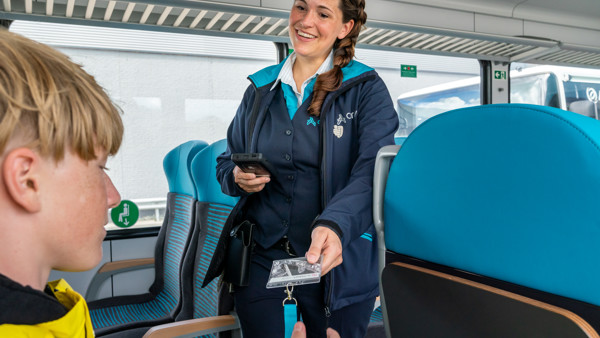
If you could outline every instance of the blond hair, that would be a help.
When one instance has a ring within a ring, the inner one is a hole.
[[[93,77],[63,54],[47,46],[0,28],[0,154],[4,152],[10,141],[18,137],[27,146],[38,150],[42,156],[52,157],[56,161],[62,160],[66,150],[71,150],[84,160],[96,159],[95,147],[100,147],[110,155],[115,155],[121,144],[123,133],[123,126],[119,111]]]

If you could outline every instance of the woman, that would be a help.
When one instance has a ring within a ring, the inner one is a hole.
[[[309,262],[314,264],[322,254],[322,278],[320,283],[299,286],[293,291],[309,337],[325,337],[327,326],[337,330],[342,337],[364,337],[378,291],[376,238],[372,220],[372,179],[375,156],[380,147],[394,143],[393,137],[399,123],[387,88],[374,70],[352,59],[358,35],[366,20],[365,0],[296,0],[289,16],[289,34],[295,51],[282,63],[262,70],[250,76],[251,83],[228,130],[228,149],[218,158],[217,175],[225,194],[241,197],[237,219],[255,222],[254,238],[255,244],[248,286],[234,288],[234,299],[245,337],[283,337],[284,328],[282,300],[286,297],[281,288],[265,289],[273,260],[306,255]],[[257,177],[251,173],[245,173],[230,160],[232,153],[261,152],[277,170],[271,177]]]

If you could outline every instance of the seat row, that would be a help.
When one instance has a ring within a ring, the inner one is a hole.
[[[221,140],[209,145],[203,141],[189,141],[176,147],[165,156],[163,165],[169,188],[165,217],[156,242],[154,262],[148,263],[147,259],[108,263],[101,268],[90,284],[86,295],[96,336],[117,337],[139,337],[145,334],[149,337],[181,336],[189,332],[195,332],[195,336],[208,335],[220,331],[238,329],[239,325],[234,316],[228,315],[230,308],[219,309],[219,300],[218,280],[213,280],[206,288],[201,288],[207,268],[211,260],[224,224],[237,199],[223,194],[216,179],[216,157],[225,150],[226,140]],[[104,280],[115,274],[149,267],[153,264],[155,271],[155,280],[147,293],[133,296],[122,296],[93,300]],[[201,318],[185,326],[177,326],[159,325]]]

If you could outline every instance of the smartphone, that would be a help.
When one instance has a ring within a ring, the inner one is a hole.
[[[247,173],[254,173],[258,177],[265,177],[263,176],[271,177],[275,173],[274,169],[271,165],[263,155],[262,153],[235,153],[231,155],[231,160],[243,171]]]

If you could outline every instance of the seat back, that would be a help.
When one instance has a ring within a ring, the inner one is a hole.
[[[97,335],[128,329],[134,327],[153,325],[174,320],[181,306],[181,283],[180,274],[183,261],[193,230],[194,209],[197,193],[190,174],[190,168],[193,157],[208,144],[204,141],[189,141],[176,147],[165,156],[163,164],[169,187],[165,217],[156,242],[155,251],[155,279],[148,294],[129,296],[114,297],[100,300],[90,303],[90,312],[94,328]]]
[[[219,301],[218,278],[202,288],[208,267],[212,259],[225,222],[238,199],[224,194],[216,177],[216,158],[226,149],[226,140],[220,140],[210,145],[197,154],[192,163],[192,176],[198,192],[198,201],[196,207],[196,216],[194,236],[194,245],[196,249],[194,255],[186,258],[185,280],[192,281],[188,285],[182,311],[177,320],[215,316],[219,314]]]
[[[458,109],[433,117],[421,125],[406,139],[392,162],[386,184],[384,173],[375,181],[375,224],[379,222],[378,231],[385,230],[385,243],[382,247],[399,254],[488,277],[590,304],[600,306],[600,290],[597,286],[600,274],[600,246],[595,244],[600,236],[599,217],[595,207],[600,198],[600,124],[593,119],[550,107],[515,104],[500,104]],[[376,170],[385,170],[386,165],[380,163]]]
[[[398,145],[402,145],[406,139],[406,137],[395,137],[395,144]]]
[[[203,141],[188,141],[173,149],[165,156],[163,164],[169,187],[165,219],[157,240],[156,249],[156,271],[157,277],[150,291],[159,290],[170,299],[171,304],[176,303],[181,305],[181,281],[180,276],[183,260],[190,241],[194,225],[194,207],[198,194],[191,175],[191,164],[194,157],[209,145]],[[173,318],[176,312],[171,310]]]

